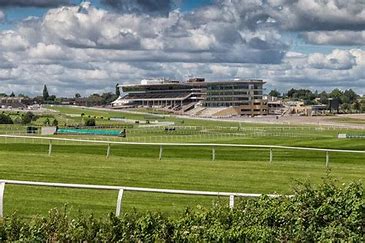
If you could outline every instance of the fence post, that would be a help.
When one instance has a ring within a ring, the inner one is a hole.
[[[3,201],[4,197],[5,183],[6,182],[0,182],[0,217],[3,217],[3,211],[4,199]]]
[[[106,159],[107,158],[109,158],[110,154],[110,144],[108,144],[107,149]]]
[[[159,159],[160,161],[162,158],[163,148],[161,144],[160,146]]]
[[[273,157],[273,152],[271,147],[270,150],[270,155],[269,162],[272,163]]]
[[[229,197],[229,205],[230,209],[233,209],[234,207],[234,196],[232,193]]]
[[[116,215],[117,217],[120,216],[121,211],[122,207],[122,201],[124,190],[125,189],[120,189],[118,193],[117,203],[116,208]]]
[[[49,140],[49,145],[48,156],[51,156],[52,150],[52,140]]]
[[[329,153],[330,152],[326,151],[326,168],[328,168],[329,162]]]
[[[215,159],[215,148],[213,145],[212,150],[212,161],[216,160]]]

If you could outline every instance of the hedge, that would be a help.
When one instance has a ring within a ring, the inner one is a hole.
[[[107,218],[96,218],[92,215],[88,216],[82,215],[71,217],[68,213],[67,207],[61,210],[57,209],[51,210],[48,216],[23,219],[15,214],[0,221],[0,241],[43,242],[52,242],[56,241],[65,242],[149,242],[153,241],[164,242],[258,242],[339,242],[365,242],[365,210],[364,189],[361,183],[351,183],[338,186],[330,180],[316,187],[309,184],[301,184],[294,187],[293,197],[270,198],[265,195],[257,199],[239,199],[233,211],[225,205],[218,203],[211,208],[198,207],[193,209],[187,209],[178,216],[168,216],[158,212],[139,213],[135,212],[116,217],[112,212]]]

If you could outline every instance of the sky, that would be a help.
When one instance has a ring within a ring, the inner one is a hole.
[[[306,88],[314,90],[353,89],[360,94],[365,94],[365,0],[95,0],[91,1],[69,0],[0,0],[0,93],[20,93],[32,96],[41,95],[44,83],[50,92],[58,96],[73,96],[76,92],[84,95],[113,91],[116,83],[123,84],[139,83],[141,79],[152,78],[167,78],[177,80],[185,80],[191,77],[205,77],[207,81],[242,79],[263,79],[266,83],[266,92],[275,89],[284,92],[291,88]]]

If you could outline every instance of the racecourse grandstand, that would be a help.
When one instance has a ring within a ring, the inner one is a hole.
[[[261,80],[240,80],[211,82],[207,82],[202,78],[195,78],[185,82],[168,80],[142,80],[141,84],[125,85],[121,85],[122,95],[115,101],[111,104],[115,108],[125,108],[148,107],[157,108],[176,113],[185,113],[198,107],[204,107],[204,109],[220,108],[218,113],[223,116],[240,115],[263,115],[267,114],[267,106],[263,101],[262,96],[264,82]]]

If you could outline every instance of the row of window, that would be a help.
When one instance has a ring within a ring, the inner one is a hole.
[[[248,95],[248,92],[240,91],[235,91],[237,92],[231,91],[227,91],[225,92],[207,92],[208,96],[212,96],[225,95]]]
[[[256,109],[250,110],[252,109],[241,109],[241,112],[251,112],[251,111],[255,112],[259,112],[262,110],[260,109]],[[264,108],[262,111],[266,111]]]
[[[225,97],[221,97],[217,96],[219,97],[207,97],[206,101],[248,101],[249,99],[249,97],[229,97],[231,96]]]
[[[229,90],[246,89],[262,89],[262,84],[244,84],[234,85],[230,85],[226,84],[228,85],[208,85],[207,88],[209,90]]]

